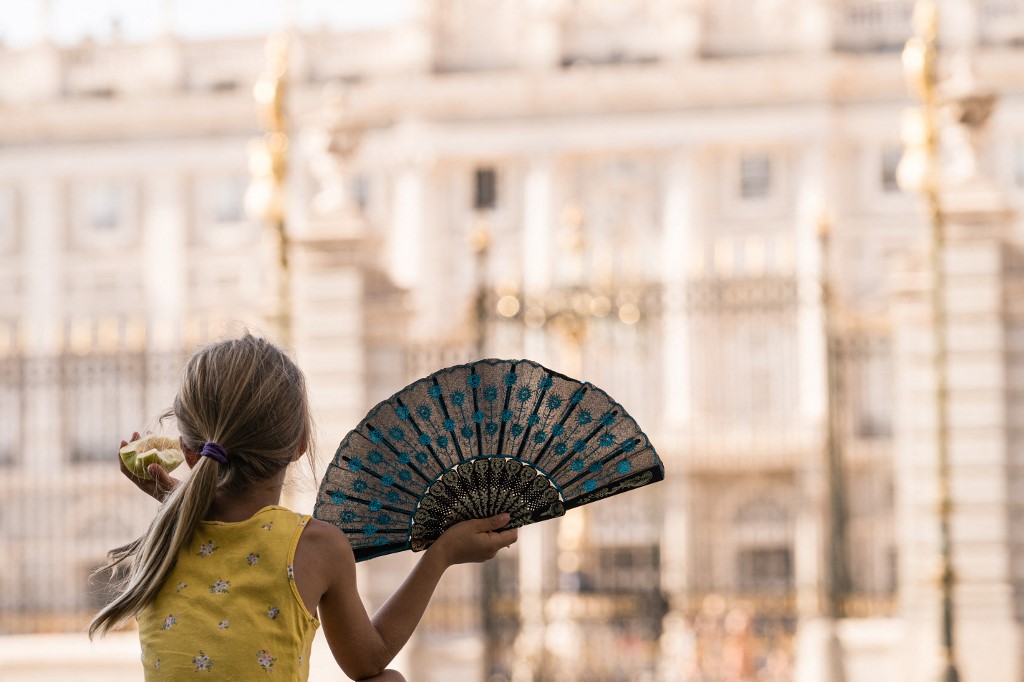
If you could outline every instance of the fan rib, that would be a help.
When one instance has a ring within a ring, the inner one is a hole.
[[[483,445],[481,425],[474,420],[477,444],[477,457],[483,457]],[[474,416],[479,410],[479,402],[477,386],[470,385],[473,396],[473,404]],[[471,375],[479,375],[476,370],[476,364],[474,363],[471,367]]]
[[[612,496],[640,486],[664,480],[664,469],[656,463],[645,469],[632,472],[626,477],[610,481],[590,492],[584,492],[571,499],[564,500],[565,510],[573,509],[587,504],[596,500]],[[622,486],[623,483],[634,483],[636,481],[639,485]],[[609,494],[605,492],[615,488],[619,488]]]
[[[410,459],[409,467],[418,475],[423,479],[425,483],[429,486],[432,481],[417,468]],[[400,451],[395,449],[393,445],[386,439],[382,439],[381,443],[391,451],[396,457],[400,455]],[[367,421],[366,427],[371,430],[377,430]]]
[[[582,404],[582,399],[577,402],[573,402],[570,397],[569,405],[557,423],[563,426],[580,404]],[[538,464],[546,453],[552,442],[550,438],[533,461]],[[553,478],[559,466],[568,460],[563,459],[561,463],[549,471],[549,475]],[[590,384],[583,383],[578,390],[583,392],[584,397],[586,394],[586,389]],[[566,458],[571,458],[575,453],[570,452]]]
[[[619,457],[624,451],[624,441],[622,446],[618,448],[611,454],[601,459],[597,460],[602,466]],[[580,479],[588,475],[588,471],[584,470],[575,477],[565,483],[565,487],[568,488]],[[643,442],[636,438],[630,438],[631,441],[636,440],[638,445]],[[646,447],[636,450],[637,453],[643,452]]]
[[[411,514],[412,510],[405,509],[391,505],[382,505],[380,509],[384,509],[398,513],[407,514]],[[365,504],[369,507],[370,500],[369,500],[352,495],[347,495],[348,499]]]
[[[432,445],[422,445],[433,457],[442,471],[446,469],[446,467],[437,455]],[[410,411],[408,420],[417,436],[423,435],[424,433],[416,422],[413,411]],[[406,407],[399,397],[394,400],[400,406]]]
[[[579,455],[582,453],[573,452],[569,452],[550,472],[552,476],[555,476],[562,467],[575,456]],[[599,422],[590,432],[582,438],[576,440],[581,440],[588,445],[591,441],[603,427]],[[578,428],[573,431],[573,436],[580,430]]]
[[[373,535],[399,534],[397,535],[404,534],[406,530],[399,528],[389,528],[385,529],[378,529]],[[364,528],[348,528],[342,527],[341,530],[349,536],[356,535],[364,535]]]
[[[505,391],[505,396],[502,408],[502,414],[509,409],[510,402],[513,388],[513,384],[506,382]],[[499,419],[500,423],[498,438],[499,448],[503,450],[506,427],[506,421],[503,419]],[[509,373],[515,375],[516,371],[516,363],[512,362],[510,366]],[[509,454],[504,452],[497,452],[493,454],[499,454],[504,455]]]
[[[500,452],[493,453],[505,456],[509,453],[504,452],[506,425],[504,418],[499,418],[500,424],[498,436],[498,449]],[[505,395],[502,407],[502,417],[509,408],[513,387],[511,382],[505,381]],[[484,489],[484,504],[486,508],[490,509],[490,501],[491,490],[490,479]],[[516,374],[517,363],[512,362],[508,371],[512,376]],[[488,480],[490,477],[491,471],[489,468],[488,473]]]
[[[393,483],[392,486],[396,489],[401,491],[410,497],[417,499],[418,495],[397,483]],[[377,472],[364,466],[359,470],[365,472],[382,481],[383,480],[383,476]],[[341,458],[345,461],[351,461],[351,457],[344,456]],[[337,467],[340,471],[340,467]]]
[[[458,435],[453,431],[449,439],[449,441],[454,447],[458,457],[458,461],[463,461],[463,456],[462,451],[458,441]],[[449,412],[444,396],[443,395],[437,400],[445,420],[451,419],[451,415]],[[435,377],[434,382],[435,385],[439,385]],[[444,468],[449,468],[454,465],[454,463]]]
[[[516,454],[516,458],[522,460],[522,453],[528,442],[533,426],[528,423],[522,435],[522,439]],[[531,414],[536,414],[546,395],[549,388],[542,388],[538,393],[532,409],[530,411]],[[549,436],[546,442],[551,440]]]
[[[552,443],[552,439],[549,437],[530,462],[539,465],[540,461],[544,457]],[[563,424],[568,417],[568,414],[564,414],[560,420],[556,423]]]

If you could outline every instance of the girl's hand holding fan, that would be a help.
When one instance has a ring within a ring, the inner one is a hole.
[[[499,530],[508,524],[510,516],[507,512],[488,518],[467,520],[456,524],[447,529],[433,544],[427,551],[441,555],[443,563],[448,566],[459,564],[484,562],[494,557],[498,551],[515,543],[518,537],[518,529]]]

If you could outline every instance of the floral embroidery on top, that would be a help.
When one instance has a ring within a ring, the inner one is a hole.
[[[299,526],[300,528],[304,528],[308,523],[309,521],[309,517],[304,517],[300,519]]]
[[[198,655],[194,657],[192,662],[196,671],[210,671],[212,668],[212,661],[201,649]]]
[[[229,624],[228,620],[223,620],[219,622],[218,627],[223,630],[228,628]]]
[[[179,582],[176,588],[176,592],[180,592],[182,590],[187,587],[187,584],[183,582]]]
[[[273,657],[265,650],[260,650],[257,654],[257,662],[264,671],[269,672],[273,672],[273,666],[277,659]]]
[[[294,572],[293,565],[288,563],[287,568],[287,575],[288,579],[290,582],[294,582]]]
[[[215,551],[219,548],[213,540],[208,542],[201,545],[197,556],[204,558],[210,556]]]
[[[177,623],[176,617],[172,614],[166,617],[162,625],[162,630],[168,630]]]
[[[250,553],[246,558],[248,565],[251,566],[255,564],[259,561],[260,557],[259,553]]]
[[[303,661],[303,657],[301,653],[298,658],[298,667],[301,668]]]
[[[160,669],[160,665],[161,665],[160,659],[156,659],[154,663],[154,668],[158,670]]]
[[[263,530],[270,531],[272,527],[273,523],[273,521],[267,523],[262,525],[261,527]]]
[[[230,585],[230,581],[226,581],[222,579],[218,579],[216,582],[210,585],[210,594],[220,594],[227,593]]]
[[[272,620],[276,620],[281,610],[276,606],[270,606],[267,612],[267,616]]]

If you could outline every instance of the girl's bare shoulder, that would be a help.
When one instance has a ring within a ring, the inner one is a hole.
[[[354,584],[356,573],[354,554],[347,538],[341,530],[328,523],[311,518],[302,533],[295,551],[294,564],[294,579],[303,601],[312,614],[316,610],[327,591],[340,589],[339,586]]]
[[[319,554],[346,555],[354,559],[350,543],[345,533],[335,526],[323,521],[314,518],[310,518],[301,536],[299,545],[301,550],[303,545]]]

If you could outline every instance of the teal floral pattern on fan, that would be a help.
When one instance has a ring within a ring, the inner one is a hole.
[[[410,548],[415,551],[427,548],[444,530],[458,521],[509,512],[511,528],[563,515],[565,510],[664,479],[664,467],[645,434],[619,404],[597,387],[557,373],[529,360],[483,360],[443,369],[408,386],[376,406],[342,442],[321,484],[313,516],[338,526],[348,535],[358,561]]]

